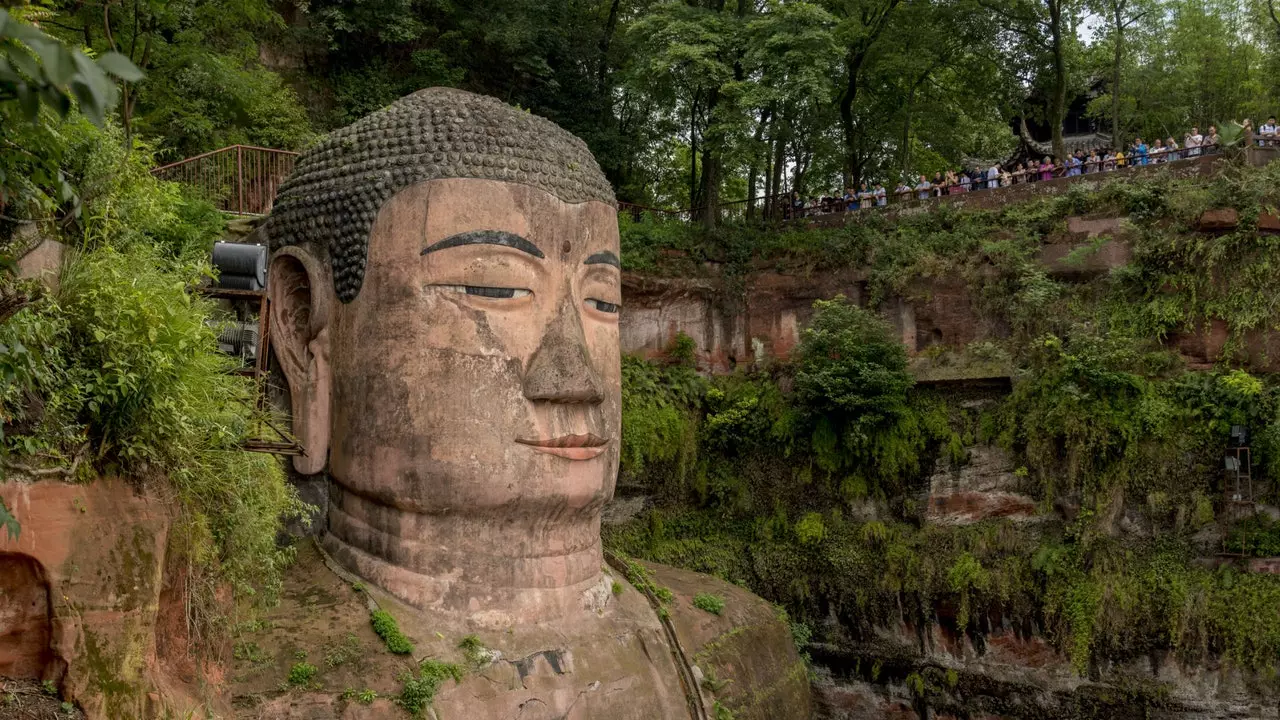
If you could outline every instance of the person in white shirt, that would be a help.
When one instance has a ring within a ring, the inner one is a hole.
[[[1258,144],[1260,146],[1271,145],[1275,143],[1274,137],[1277,132],[1276,118],[1272,115],[1259,129],[1260,138]]]
[[[1193,127],[1190,133],[1185,137],[1184,146],[1186,150],[1187,157],[1194,157],[1200,155],[1200,147],[1203,141],[1203,137],[1200,133],[1197,127]]]
[[[987,172],[987,185],[988,189],[994,189],[999,187],[999,180],[1001,169],[998,164],[994,164]]]
[[[887,202],[886,190],[882,184],[877,183],[874,188],[873,194],[874,194],[876,206],[885,206]]]

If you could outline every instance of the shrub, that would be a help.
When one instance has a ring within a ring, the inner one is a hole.
[[[721,597],[717,595],[708,593],[699,593],[694,596],[692,603],[695,607],[715,615],[721,615],[725,606],[725,600]]]
[[[402,707],[414,717],[422,717],[426,708],[430,706],[443,683],[450,679],[460,683],[464,676],[462,669],[456,665],[432,660],[425,660],[420,665],[417,674],[409,674],[401,678],[404,685],[399,700]]]
[[[292,666],[288,675],[288,685],[295,687],[304,687],[310,684],[317,674],[319,669],[315,666],[302,660]]]
[[[407,637],[401,632],[394,617],[382,610],[375,610],[371,612],[371,623],[375,632],[385,643],[388,650],[393,653],[407,655],[413,653],[414,647]]]
[[[857,306],[840,295],[831,300],[814,302],[815,313],[796,350],[795,375],[796,400],[810,413],[846,423],[852,431],[864,433],[871,429],[889,424],[906,410],[907,392],[914,382],[907,370],[907,354],[902,342],[893,336],[887,324],[874,314]]]

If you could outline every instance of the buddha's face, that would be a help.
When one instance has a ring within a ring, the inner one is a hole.
[[[327,446],[331,476],[354,497],[342,509],[344,528],[332,528],[362,550],[430,574],[431,531],[418,528],[423,516],[466,516],[551,530],[547,538],[530,538],[529,552],[548,540],[567,554],[598,542],[598,523],[599,508],[612,495],[620,444],[619,243],[615,210],[599,201],[570,204],[531,186],[487,180],[440,178],[405,188],[382,206],[370,234],[366,272],[360,294],[350,304],[338,304],[323,266],[295,248],[275,258],[271,279],[280,355],[293,391],[295,424],[308,456],[298,463],[303,472],[318,472]],[[519,548],[485,548],[519,558]],[[563,538],[552,537],[557,526],[575,527]]]

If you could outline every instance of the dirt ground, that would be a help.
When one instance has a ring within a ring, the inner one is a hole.
[[[0,677],[0,720],[82,720],[83,714],[73,707],[65,707],[57,697],[47,693],[40,683],[34,680],[19,680]]]

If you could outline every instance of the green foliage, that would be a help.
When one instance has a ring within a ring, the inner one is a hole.
[[[906,410],[906,395],[913,382],[906,370],[907,358],[904,346],[894,337],[885,322],[841,296],[831,300],[814,302],[815,314],[803,332],[796,352],[795,383],[797,400],[812,414],[825,416],[829,421],[842,425],[845,431],[865,437],[872,430],[892,422]]]
[[[481,668],[489,664],[491,657],[490,653],[476,635],[468,635],[460,641],[458,647],[463,653],[469,667],[476,669]]]
[[[78,250],[64,270],[59,291],[33,303],[0,326],[0,364],[5,376],[0,403],[6,421],[0,452],[13,463],[59,473],[67,479],[86,481],[103,472],[163,483],[177,503],[178,516],[169,538],[174,558],[185,558],[193,572],[189,579],[191,624],[199,637],[218,630],[226,609],[216,597],[229,583],[239,601],[271,602],[293,550],[276,546],[280,519],[304,510],[275,459],[239,449],[256,424],[251,380],[231,374],[232,362],[216,350],[218,316],[212,303],[192,295],[191,289],[207,277],[207,251],[224,224],[210,205],[186,198],[177,186],[155,180],[147,171],[150,158],[141,150],[127,156],[112,125],[100,130],[75,114],[55,126],[63,168],[81,192],[84,213],[65,217],[63,240]]]
[[[295,149],[308,142],[313,133],[303,105],[279,75],[265,68],[259,58],[264,36],[278,32],[285,23],[266,0],[143,0],[118,7],[104,7],[101,3],[55,4],[59,11],[49,29],[65,41],[88,44],[90,51],[137,65],[147,74],[144,80],[123,86],[120,113],[126,136],[149,134],[177,157],[185,157],[237,142]]]
[[[725,606],[725,600],[721,597],[717,595],[708,593],[698,593],[693,597],[692,604],[697,608],[703,610],[714,615],[721,615]]]
[[[312,682],[318,673],[318,669],[315,665],[303,661],[293,664],[289,672],[287,680],[288,685],[294,687],[308,687]]]
[[[4,504],[3,500],[0,500],[0,527],[3,527],[9,540],[14,541],[19,539],[21,527],[19,523]]]
[[[107,112],[118,101],[118,92],[110,77],[125,81],[142,80],[142,74],[127,57],[117,52],[107,52],[94,61],[79,50],[69,47],[0,8],[0,105],[16,101],[26,122],[37,123],[41,104],[51,108],[61,116],[65,116],[75,107],[95,123],[101,125]],[[6,180],[0,175],[0,186]]]
[[[449,679],[460,683],[464,676],[463,670],[456,665],[432,660],[425,660],[420,663],[417,674],[409,673],[402,677],[403,688],[398,699],[400,705],[414,717],[423,717],[426,709],[431,706],[441,686]]]
[[[371,624],[375,632],[384,642],[389,652],[396,654],[408,655],[413,653],[414,647],[408,638],[402,633],[394,617],[384,610],[375,610],[370,613]]]
[[[737,717],[735,712],[734,712],[718,700],[713,703],[713,714],[714,720],[733,720]]]
[[[683,366],[663,368],[628,357],[623,359],[622,415],[624,427],[629,428],[622,438],[621,471],[628,474],[640,473],[650,466],[658,466],[681,482],[689,470],[688,464],[696,438],[696,421],[690,409],[702,392],[704,383],[690,368]]]

